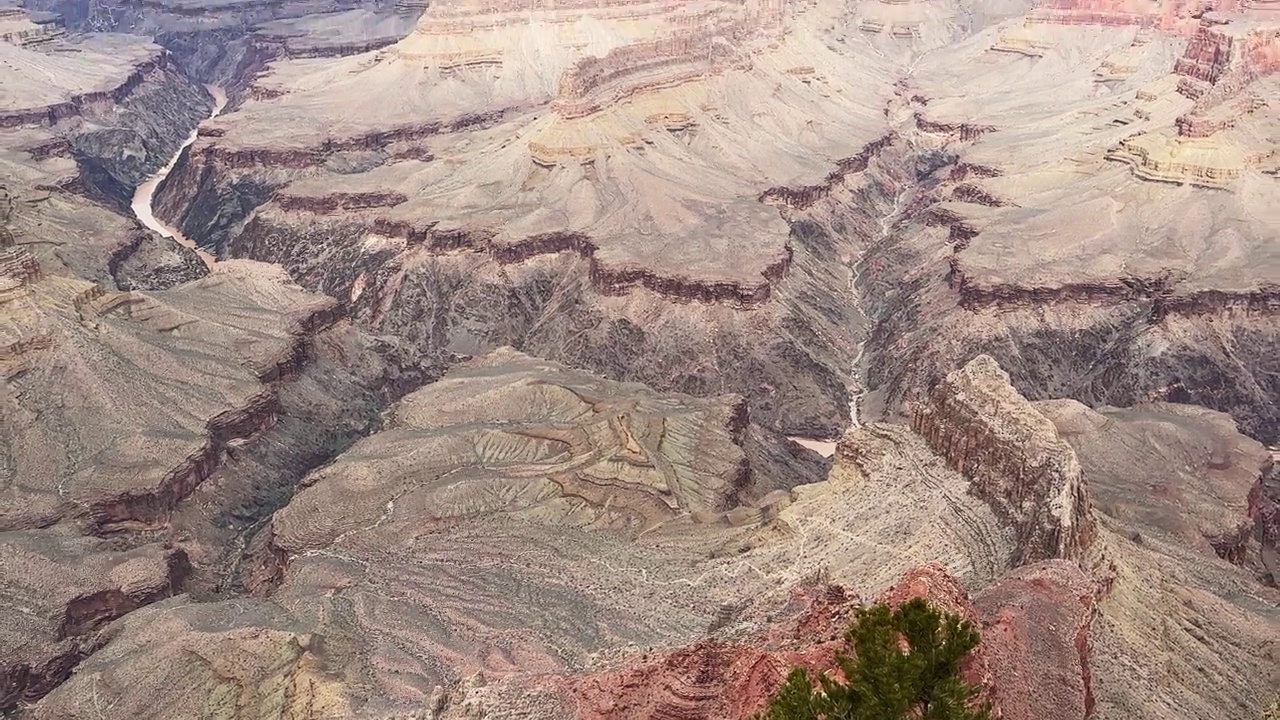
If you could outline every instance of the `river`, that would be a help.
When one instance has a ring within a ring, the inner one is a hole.
[[[187,148],[197,139],[199,127],[197,125],[165,166],[149,179],[138,186],[131,205],[133,212],[142,225],[164,237],[171,238],[183,245],[193,249],[207,266],[211,266],[215,261],[214,257],[198,247],[177,229],[169,226],[154,216],[152,205],[155,193],[159,185],[173,169],[182,153]],[[221,88],[214,86],[207,86],[208,90],[216,102],[208,119],[216,118],[227,104],[227,95]]]

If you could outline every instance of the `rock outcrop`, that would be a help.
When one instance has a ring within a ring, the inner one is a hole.
[[[1072,25],[1088,25],[1153,27],[1164,31],[1186,34],[1193,33],[1199,17],[1207,10],[1216,9],[1228,10],[1244,7],[1248,0],[1170,0],[1154,3],[1131,0],[1053,0],[1037,7],[1029,17],[1032,22]]]
[[[1261,567],[1261,574],[1274,586],[1280,586],[1280,463],[1275,458],[1276,453],[1272,451],[1272,464],[1260,475],[1256,484],[1250,491],[1248,498],[1248,515],[1253,528],[1244,528],[1252,534],[1252,538],[1246,533],[1243,538],[1257,542],[1258,563]]]
[[[104,552],[95,541],[52,529],[0,533],[0,548],[4,559],[0,567],[0,584],[9,609],[0,628],[0,712],[8,712],[21,702],[34,702],[66,679],[80,660],[105,644],[108,636],[101,631],[109,621],[174,593],[189,569],[184,551],[152,544],[125,551]]]
[[[1075,564],[1057,559],[1017,568],[974,597],[974,610],[980,618],[983,657],[994,686],[992,696],[1003,720],[1080,720],[1094,715],[1090,642],[1091,624],[1097,611],[1097,587]]]
[[[1073,448],[1088,479],[1100,530],[1088,560],[1097,586],[1097,615],[1089,632],[1091,683],[1096,717],[1252,717],[1258,714],[1277,675],[1261,658],[1275,650],[1280,595],[1258,582],[1251,568],[1236,567],[1221,541],[1248,522],[1248,496],[1269,459],[1261,444],[1239,434],[1228,417],[1199,407],[1163,404],[1092,410],[1070,400],[1035,403]],[[1211,663],[1214,670],[1206,676],[1204,663]]]
[[[928,399],[912,408],[911,425],[950,465],[972,480],[972,492],[990,502],[1015,527],[1017,565],[1053,558],[1080,559],[1094,538],[1095,531],[1086,484],[1074,452],[1059,436],[1055,427],[1012,387],[1006,374],[991,357],[983,355],[972,360],[962,369],[950,373],[929,394]]]
[[[65,35],[65,30],[58,18],[33,16],[30,12],[18,7],[2,7],[0,11],[0,42],[23,47],[36,47],[53,41]]]
[[[793,589],[786,605],[776,610],[767,627],[751,638],[709,639],[679,650],[658,652],[635,659],[622,668],[563,680],[570,698],[562,710],[581,720],[632,719],[663,717],[709,717],[738,720],[752,717],[778,688],[791,668],[799,665],[815,673],[832,669],[836,652],[842,650],[844,633],[855,609],[860,606],[859,599],[841,586],[814,583]]]

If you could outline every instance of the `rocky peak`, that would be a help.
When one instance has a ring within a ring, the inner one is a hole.
[[[929,394],[926,400],[911,409],[911,425],[947,463],[970,479],[972,492],[987,502],[1015,528],[1015,565],[1051,558],[1077,559],[1092,540],[1095,532],[1086,486],[1074,450],[1060,437],[1052,422],[1032,406],[1011,384],[1009,375],[988,355],[979,355],[959,370],[951,372]]]

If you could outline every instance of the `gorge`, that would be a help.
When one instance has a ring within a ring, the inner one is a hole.
[[[246,3],[168,0],[123,6],[35,0],[0,11],[0,373],[0,711],[16,718],[751,718],[793,666],[826,669],[856,607],[920,597],[973,621],[983,636],[965,671],[1002,719],[1263,719],[1277,699],[1280,388],[1277,8],[1257,1],[1008,0],[616,2],[606,0]]]
[[[142,226],[164,237],[173,239],[180,244],[193,250],[208,267],[214,262],[215,258],[199,248],[177,230],[166,225],[155,217],[153,207],[154,196],[158,188],[179,161],[182,153],[196,140],[199,130],[198,126],[191,131],[186,141],[174,154],[169,162],[152,176],[137,186],[130,206],[133,213]],[[226,107],[227,97],[223,90],[215,86],[206,86],[215,101],[208,119],[213,119]]]

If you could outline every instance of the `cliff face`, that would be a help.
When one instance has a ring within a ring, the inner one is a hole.
[[[564,231],[498,243],[490,233],[380,225],[371,230],[348,222],[299,222],[296,217],[273,210],[257,212],[230,248],[230,255],[280,262],[304,285],[344,301],[353,320],[380,333],[399,336],[428,358],[446,359],[451,352],[477,353],[503,344],[665,390],[700,394],[730,389],[749,397],[756,420],[791,435],[833,436],[841,429],[848,394],[840,377],[849,334],[848,309],[840,299],[848,281],[835,238],[819,225],[798,225],[783,255],[753,284],[664,276],[642,268],[599,264],[593,238]],[[795,334],[764,343],[759,326],[798,328]],[[803,316],[822,327],[820,333],[801,329]],[[193,211],[200,210],[212,196],[202,195]]]
[[[63,532],[42,530],[22,532],[0,532],[0,547],[5,559],[0,585],[5,595],[25,611],[8,613],[0,623],[0,711],[12,710],[19,702],[34,702],[65,680],[82,658],[101,647],[107,640],[105,624],[140,607],[175,593],[190,569],[184,551],[149,543],[122,553],[98,553],[92,540]]]
[[[1183,75],[1150,79],[1172,70],[1183,48],[1158,32],[1094,51],[1103,65],[1111,60],[1139,71],[1078,78],[1082,87],[1108,84],[1125,99],[1098,117],[1064,95],[1053,96],[1027,79],[1016,91],[1045,105],[1036,129],[1016,123],[1000,125],[1006,92],[993,86],[978,100],[973,87],[986,87],[977,73],[957,69],[952,84],[974,81],[964,93],[951,92],[939,78],[920,78],[903,91],[899,139],[868,171],[885,193],[904,193],[900,211],[864,257],[860,279],[866,312],[874,324],[867,346],[868,410],[896,414],[954,367],[981,353],[996,359],[1027,398],[1073,397],[1089,404],[1129,405],[1157,399],[1200,404],[1231,413],[1247,433],[1271,443],[1280,431],[1280,384],[1264,368],[1277,345],[1275,271],[1267,252],[1273,216],[1227,230],[1227,209],[1251,206],[1254,192],[1274,193],[1265,173],[1274,135],[1262,98],[1268,91],[1265,77],[1220,101],[1209,96],[1231,86],[1232,73],[1224,73],[1215,87]],[[1199,256],[1169,250],[1185,244],[1189,233],[1219,246],[1218,255],[1245,258],[1227,275],[1208,268]],[[1214,38],[1231,39],[1235,56],[1246,34],[1266,24],[1257,18],[1220,15],[1232,21],[1210,25]],[[1182,193],[1132,185],[1127,175],[1112,174],[1107,159],[1124,160],[1139,178],[1189,184]],[[1032,24],[1025,31],[1049,42],[1041,51],[1048,57],[1065,52],[1079,31],[1047,31]],[[1027,168],[1052,157],[1057,166],[1080,169],[1082,186]],[[952,158],[912,182],[900,179],[924,157]],[[1178,92],[1182,80],[1206,87],[1203,113]],[[1100,157],[1077,139],[1114,137],[1114,150]],[[1227,62],[1228,57],[1193,43],[1189,54]],[[1073,213],[1058,212],[1059,199],[1081,206]],[[961,132],[962,126],[988,128],[979,135]]]
[[[1062,720],[1094,717],[1096,701],[1093,695],[1091,629],[1098,613],[1098,586],[1073,563],[1053,560],[1015,569],[975,596],[974,603],[980,622],[985,659],[994,682],[993,695],[1002,720]]]
[[[1254,19],[1247,15],[1212,14],[1204,19],[1189,40],[1185,51],[1174,66],[1174,73],[1214,86],[1234,74],[1242,75],[1234,82],[1244,82],[1280,70],[1280,28],[1264,21],[1249,22]]]
[[[1079,559],[1096,536],[1088,494],[1074,451],[1059,436],[1054,426],[1011,386],[1008,376],[991,357],[982,355],[950,374],[930,392],[927,399],[911,408],[911,426],[952,466],[972,480],[972,492],[990,502],[997,511],[1015,525],[1017,565],[1051,558]]]
[[[1258,562],[1262,571],[1261,575],[1274,586],[1280,586],[1280,464],[1273,457],[1272,463],[1265,469],[1248,495],[1248,516],[1252,527],[1245,526],[1246,533],[1251,531],[1252,538],[1245,534],[1242,539],[1247,538],[1256,543]]]

